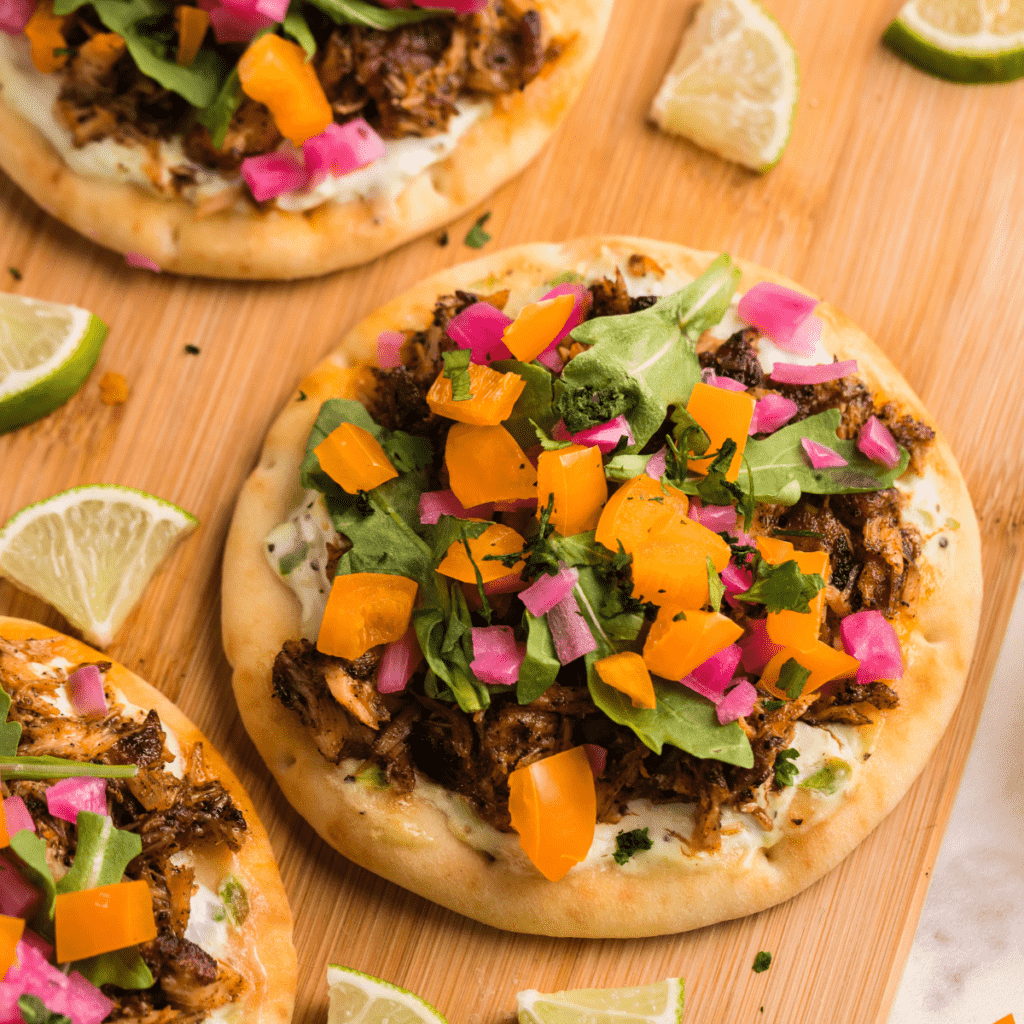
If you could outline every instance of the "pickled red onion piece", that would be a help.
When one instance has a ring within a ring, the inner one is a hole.
[[[797,355],[809,356],[814,354],[821,336],[822,328],[822,322],[818,317],[811,315],[798,326],[787,343],[778,347]]]
[[[603,772],[607,762],[607,749],[601,746],[594,744],[584,744],[583,747],[589,760],[591,769],[595,777],[599,777]]]
[[[737,513],[733,506],[704,505],[699,498],[693,498],[690,502],[688,517],[692,520],[716,533],[735,529]]]
[[[403,691],[412,675],[422,660],[422,655],[414,625],[410,625],[405,634],[398,640],[387,645],[381,658],[378,672],[377,687],[379,693],[394,693]]]
[[[289,5],[289,0],[257,0],[253,5],[256,11],[266,16],[276,23],[283,22],[287,13]]]
[[[781,348],[787,349],[797,328],[808,318],[817,304],[817,300],[796,291],[768,282],[762,282],[749,289],[739,300],[737,312],[742,319],[760,328]]]
[[[772,380],[782,383],[797,384],[816,384],[838,379],[857,372],[857,360],[846,360],[848,361],[809,365],[776,362],[769,375]]]
[[[302,145],[305,168],[309,179],[314,181],[321,180],[329,173],[338,176],[352,172],[377,160],[385,154],[384,142],[363,118],[356,118],[341,125],[331,122],[321,134],[306,140]]]
[[[487,503],[466,509],[451,490],[424,492],[420,495],[418,506],[421,525],[435,525],[442,515],[449,515],[461,519],[490,519],[494,511],[494,503]]]
[[[680,681],[684,685],[711,700],[716,704],[720,703],[741,659],[742,651],[736,644],[731,644],[698,666]]]
[[[563,666],[597,649],[597,644],[583,616],[573,593],[569,592],[561,601],[548,611],[546,617],[558,659]]]
[[[36,5],[34,0],[0,0],[0,30],[11,35],[19,35],[23,32],[34,12]]]
[[[21,1016],[17,1008],[17,999],[23,995],[33,995],[39,998],[49,1012],[70,1018],[73,1024],[99,1024],[111,1013],[114,1003],[76,971],[68,975],[49,963],[35,946],[22,939],[16,947],[16,962],[8,971],[0,985],[0,1021],[21,1021]]]
[[[377,342],[377,354],[379,367],[383,369],[397,368],[402,365],[400,351],[406,337],[401,332],[389,330],[380,332]]]
[[[845,652],[859,661],[856,679],[858,686],[879,680],[902,679],[904,670],[899,641],[892,626],[879,611],[869,610],[854,613],[843,618],[840,624],[840,635]]]
[[[486,596],[511,593],[517,593],[526,589],[530,585],[516,574],[510,574],[494,580],[484,583],[483,588]]]
[[[890,469],[895,467],[899,463],[900,457],[899,447],[892,434],[876,416],[872,415],[862,427],[857,438],[857,448],[866,456],[873,461],[878,462]]]
[[[106,795],[106,781],[101,778],[90,778],[74,777],[61,780],[46,790],[46,799],[48,810],[51,815],[73,823],[77,822],[77,813],[84,811],[107,816]]]
[[[725,598],[731,607],[737,607],[737,603],[732,600],[733,596],[738,593],[743,593],[753,585],[753,575],[749,570],[731,562],[721,571],[720,575],[722,582],[725,587]]]
[[[161,273],[162,269],[156,261],[142,254],[131,252],[125,254],[125,261],[127,265],[136,268],[149,270],[156,273]]]
[[[438,8],[454,10],[458,14],[476,13],[484,9],[487,4],[487,0],[417,0],[416,6],[427,8]]]
[[[572,436],[565,425],[563,420],[559,419],[552,428],[551,435],[554,440],[561,441],[572,441]]]
[[[96,665],[85,665],[73,672],[67,681],[66,688],[68,699],[74,710],[87,718],[101,718],[107,714],[107,705],[100,671]]]
[[[40,898],[40,894],[30,883],[26,881],[14,866],[4,859],[0,857],[0,914],[11,917],[27,917]],[[0,1008],[4,1004],[0,1000]]]
[[[798,412],[798,407],[795,402],[780,395],[769,393],[756,402],[755,408],[748,434],[753,435],[757,433],[771,433],[778,429],[790,420]]]
[[[526,654],[526,643],[516,641],[511,627],[507,626],[472,627],[472,639],[474,658],[469,667],[480,682],[498,685],[512,685],[517,682],[520,668]]]
[[[745,717],[751,714],[757,697],[757,692],[754,686],[744,679],[727,694],[717,706],[717,717],[720,725],[724,725],[735,721],[741,717]]]
[[[828,468],[840,468],[848,465],[847,461],[832,448],[805,437],[801,439],[801,444],[813,468],[817,469]]]
[[[238,3],[223,3],[219,0],[198,0],[198,6],[209,13],[215,38],[218,43],[249,42],[256,34],[274,23],[274,19],[260,12],[254,4]]]
[[[645,470],[646,474],[653,479],[660,480],[666,471],[667,455],[667,445],[653,455],[649,459]]]
[[[741,649],[742,653],[741,661],[744,671],[754,674],[760,674],[764,668],[774,655],[783,649],[780,645],[773,643],[767,634],[767,624],[765,619],[758,619],[751,622],[748,632],[738,641],[738,645]]]
[[[485,365],[495,360],[514,359],[513,355],[502,339],[505,328],[514,321],[486,301],[477,301],[458,314],[448,323],[447,334],[461,349],[470,349],[472,362]]]
[[[263,202],[303,187],[307,183],[308,177],[306,170],[296,158],[287,153],[273,152],[247,158],[242,161],[241,172],[256,201]]]
[[[563,363],[558,348],[574,328],[580,324],[589,310],[592,299],[590,291],[581,283],[572,284],[567,283],[557,286],[542,297],[541,301],[568,294],[575,295],[574,306],[564,325],[551,343],[536,359],[557,374],[563,369]]]
[[[705,384],[725,390],[734,391],[738,392],[747,390],[746,385],[739,381],[729,377],[716,375],[713,370],[702,371],[702,380]]]
[[[39,935],[27,928],[23,934],[22,941],[36,949],[48,960],[52,958],[54,953],[54,947]]]
[[[620,414],[612,420],[586,429],[571,435],[574,443],[586,446],[597,446],[603,454],[607,454],[614,449],[622,437],[626,436],[628,445],[635,445],[635,440],[630,425],[625,416]]]
[[[26,829],[36,832],[35,825],[22,798],[18,796],[12,796],[3,800],[3,806],[8,836],[13,835],[17,832]]]
[[[559,572],[555,575],[542,575],[518,596],[533,616],[544,615],[571,593],[579,578],[578,570],[560,562]]]

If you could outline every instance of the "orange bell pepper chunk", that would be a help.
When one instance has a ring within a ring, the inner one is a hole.
[[[241,86],[246,95],[268,107],[281,134],[298,147],[308,139],[321,134],[333,120],[333,113],[312,63],[307,61],[303,48],[271,32],[254,41],[243,54],[237,66]]]
[[[479,570],[484,584],[511,575],[517,575],[522,572],[523,564],[520,560],[511,568],[507,568],[501,561],[484,559],[486,555],[508,555],[522,551],[525,541],[515,530],[501,524],[493,524],[477,538],[468,540],[472,561],[464,543],[460,540],[453,542],[436,570],[440,573],[462,582],[476,584],[477,580],[474,563]]]
[[[190,67],[197,56],[211,22],[210,15],[200,8],[187,5],[180,5],[175,8],[175,23],[178,33],[178,45],[176,57],[176,63],[181,66]]]
[[[375,438],[366,430],[354,424],[343,423],[328,435],[314,450],[324,472],[348,493],[354,494],[360,491],[370,491],[388,480],[397,478],[398,474]]]
[[[848,677],[855,675],[859,665],[859,660],[822,642],[816,641],[808,650],[800,650],[794,647],[787,647],[773,656],[764,669],[758,684],[778,699],[789,699],[787,694],[776,686],[782,667],[791,658],[811,672],[803,688],[802,695],[810,694],[831,680]]]
[[[5,811],[3,805],[3,801],[0,797],[0,849],[8,847],[10,844],[9,834],[7,828]],[[3,974],[0,974],[1,979]]]
[[[777,538],[765,537],[757,537],[755,541],[759,554],[771,564],[778,565],[792,558],[795,550],[792,543]]]
[[[17,959],[16,949],[25,929],[25,920],[18,918],[0,915],[0,978],[1,980]]]
[[[646,475],[642,474],[621,485],[610,498],[602,511],[595,535],[597,541],[613,551],[617,551],[619,542],[627,553],[631,553],[647,540],[652,527],[673,513],[681,518],[687,515],[689,504],[687,496],[682,492]]]
[[[625,651],[594,661],[594,667],[603,682],[630,697],[634,707],[652,709],[656,707],[657,702],[649,670],[641,655],[630,651]]]
[[[732,392],[698,382],[694,388],[686,408],[690,416],[704,429],[710,440],[709,451],[717,451],[727,438],[736,441],[737,449],[726,475],[727,480],[735,481],[738,476],[756,401],[744,392]],[[698,473],[706,473],[714,458],[690,460],[688,467]]]
[[[504,343],[518,360],[531,362],[551,344],[565,325],[575,305],[575,295],[567,294],[529,304],[522,309],[514,321],[506,327],[503,336]]]
[[[686,618],[675,621],[676,608],[662,608],[650,630],[643,651],[643,660],[653,674],[669,680],[680,680],[701,664],[739,639],[743,634],[743,628],[721,613],[695,610],[684,611]]]
[[[804,650],[811,649],[818,640],[824,611],[825,591],[824,586],[809,602],[809,612],[803,613],[786,609],[767,615],[766,629],[769,637],[774,643]],[[795,560],[803,574],[818,574],[828,583],[829,554],[825,551],[807,552],[795,551],[785,560]]]
[[[716,572],[721,572],[729,562],[731,552],[725,541],[710,529],[685,517],[674,515],[658,522],[651,530],[646,541],[634,550],[632,567],[635,598],[665,607],[701,609],[710,600],[706,558],[711,557]]]
[[[467,371],[470,379],[471,399],[456,402],[453,398],[453,382],[441,372],[426,395],[426,403],[434,413],[463,423],[479,425],[497,425],[511,416],[515,404],[525,388],[526,381],[515,373],[501,373],[483,365],[470,364]]]
[[[537,497],[537,472],[511,434],[501,425],[483,426],[457,423],[449,431],[446,445],[445,464],[449,474],[449,486],[464,507],[469,508],[492,501],[504,501]]]
[[[596,818],[596,793],[593,774],[584,748],[580,746],[516,769],[508,777],[511,824],[519,834],[521,846],[538,870],[550,881],[558,881],[576,864],[585,859],[593,841]]]
[[[400,639],[408,629],[418,589],[416,581],[398,575],[366,573],[355,573],[335,577],[317,639],[317,649],[323,653],[352,660],[360,657],[372,647]]]
[[[63,68],[68,60],[68,54],[64,52],[67,48],[67,43],[62,33],[71,16],[56,16],[53,12],[53,0],[40,0],[25,29],[25,35],[29,38],[32,63],[41,73],[53,73]]]
[[[149,886],[142,879],[56,895],[55,907],[55,934],[56,956],[58,963],[66,963],[150,941],[158,936]]]
[[[569,536],[585,532],[597,527],[607,496],[607,485],[600,448],[574,445],[554,451],[544,452],[538,457],[538,518],[546,507],[550,497],[554,495],[553,509],[549,521],[561,535]]]

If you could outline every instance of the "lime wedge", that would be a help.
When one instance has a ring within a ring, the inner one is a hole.
[[[117,485],[95,485],[73,488],[18,511],[0,531],[0,573],[21,588],[53,605],[93,646],[105,648],[141,596],[161,561],[173,546],[197,527],[197,519],[178,507],[146,493]]]
[[[327,1024],[446,1024],[445,1018],[421,998],[402,988],[347,967],[329,964],[327,975],[330,1001]]]
[[[684,136],[705,149],[757,171],[767,171],[778,162],[789,139],[799,91],[799,75],[795,48],[773,17],[753,0],[704,0],[685,33],[675,59],[652,104],[650,118],[665,131]]]
[[[883,35],[883,41],[896,53],[923,70],[952,81],[968,83],[1007,82],[1024,76],[1024,0],[913,0],[905,4]]]
[[[77,392],[96,362],[108,328],[98,317],[86,310],[10,294],[0,294],[0,434],[43,417],[61,405]]]
[[[663,981],[644,986],[612,989],[585,989],[544,994],[531,990],[518,993],[518,1024],[681,1024],[684,1003],[684,981],[679,978],[670,978]]]

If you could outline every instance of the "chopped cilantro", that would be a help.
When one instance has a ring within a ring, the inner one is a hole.
[[[310,546],[308,542],[303,542],[303,544],[296,550],[281,556],[279,563],[279,571],[280,575],[285,576],[289,575],[296,568],[303,563],[309,551]]]
[[[76,50],[66,47],[62,47],[53,49],[53,56],[56,58],[74,56]]]
[[[49,1010],[38,996],[29,994],[19,996],[17,1003],[18,1009],[25,1024],[73,1024],[70,1017]]]
[[[756,956],[752,968],[754,972],[761,973],[769,969],[772,962],[772,956],[771,952],[765,951],[759,951]]]
[[[193,355],[198,355],[201,351],[199,347],[193,344],[186,344],[184,348],[185,353]]]
[[[432,463],[434,455],[432,444],[428,439],[414,436],[400,430],[396,430],[381,440],[384,451],[396,470],[401,473],[407,473],[424,468]]]
[[[297,401],[307,401],[307,395],[304,391],[300,390],[298,394]]]
[[[790,700],[794,700],[801,696],[805,685],[811,674],[810,670],[801,665],[795,658],[790,658],[782,665],[776,687],[786,693]]]
[[[707,556],[706,561],[709,590],[709,600],[712,610],[717,613],[720,612],[723,597],[725,593],[725,587],[715,568],[711,557]]]
[[[470,247],[480,249],[493,237],[484,230],[484,226],[491,216],[490,211],[480,216],[470,229],[465,238],[465,244]]]
[[[749,557],[757,553],[756,546],[741,544],[738,537],[734,537],[726,531],[722,531],[718,535],[727,543],[730,548],[732,559],[736,560],[741,566],[746,566]]]
[[[649,850],[653,847],[653,842],[650,837],[648,827],[627,831],[620,831],[616,838],[616,849],[613,855],[615,862],[620,865],[624,865],[628,861],[638,852]]]
[[[788,529],[775,529],[772,533],[773,536],[785,536],[808,537],[823,540],[823,534],[817,531],[810,530]]]
[[[449,245],[449,235],[447,231],[443,231],[441,235],[438,240],[438,244],[443,247]]]
[[[794,748],[788,748],[777,753],[774,765],[774,773],[775,781],[781,788],[793,785],[798,769],[794,759],[799,756],[799,751]]]
[[[674,424],[673,435],[680,451],[702,457],[707,451],[710,444],[710,440],[707,434],[686,410],[682,405],[678,405],[672,410],[671,419]]]
[[[471,354],[468,349],[458,349],[443,353],[443,357],[445,368],[443,372],[444,377],[452,381],[453,401],[466,401],[472,399],[471,382],[468,370],[470,364]]]
[[[825,582],[820,574],[802,574],[797,562],[791,559],[777,566],[759,558],[756,566],[754,583],[748,590],[734,596],[739,600],[752,603],[762,603],[770,613],[788,610],[805,613],[810,611],[809,603],[824,586]]]
[[[23,278],[22,272],[17,268],[12,266],[8,268],[8,272],[13,279],[17,282],[20,282]]]
[[[473,568],[476,579],[477,589],[481,604],[481,613],[490,626],[493,610],[487,598],[481,572],[474,557],[470,545],[466,527],[462,526],[460,533],[460,537],[468,558]]]
[[[831,758],[815,773],[799,784],[801,788],[813,789],[831,795],[837,792],[846,785],[852,774],[851,768],[848,762],[838,758]]]
[[[686,621],[686,616],[684,611],[680,611],[675,616],[674,614],[672,622]]]
[[[763,703],[763,710],[769,712],[777,710],[785,706],[786,701],[771,699],[773,700],[768,700]]]
[[[363,490],[358,490],[354,503],[355,508],[359,515],[365,518],[373,515],[374,509],[367,492]]]

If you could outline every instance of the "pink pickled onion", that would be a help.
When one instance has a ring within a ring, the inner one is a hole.
[[[220,43],[248,42],[259,32],[273,24],[274,20],[258,10],[254,4],[229,2],[223,3],[219,0],[198,0],[198,6],[209,14],[216,41]]]
[[[859,661],[856,679],[858,685],[884,679],[889,680],[902,678],[904,670],[899,641],[894,629],[879,611],[868,610],[851,614],[842,619],[840,625],[840,634],[845,652]]]
[[[742,654],[738,645],[731,644],[698,666],[679,682],[717,704],[722,700],[726,688],[732,679]]]
[[[862,427],[857,438],[857,447],[867,458],[893,469],[900,461],[900,452],[899,447],[892,434],[878,418],[872,415]]]
[[[779,645],[775,644],[768,636],[766,619],[760,619],[751,621],[748,631],[737,643],[742,652],[741,663],[745,671],[754,674],[759,674],[775,654],[784,649]]]
[[[772,380],[783,383],[807,385],[821,383],[839,379],[857,372],[857,360],[846,360],[848,361],[809,365],[776,362],[769,375]]]
[[[512,320],[488,302],[478,301],[457,314],[448,324],[447,334],[462,349],[470,349],[472,362],[485,365],[496,360],[514,359],[513,355],[503,341],[503,333]]]
[[[738,315],[744,320],[760,328],[781,348],[788,350],[795,331],[810,315],[817,304],[816,300],[796,291],[768,282],[762,282],[752,287],[741,297],[737,309]]]
[[[34,12],[36,5],[34,0],[0,0],[0,31],[12,35],[19,35],[23,32]]]
[[[814,441],[804,436],[801,440],[801,444],[813,468],[817,469],[830,468],[840,468],[848,465],[848,461],[832,448]]]
[[[570,441],[574,438],[570,433],[565,425],[563,420],[559,419],[553,426],[551,432],[552,439],[558,441]]]
[[[391,369],[400,367],[402,364],[400,350],[405,341],[405,335],[398,331],[386,330],[380,333],[377,340],[377,352],[378,364],[381,369]]]
[[[754,686],[744,679],[729,691],[718,705],[717,710],[717,717],[720,724],[724,725],[735,721],[741,717],[745,717],[751,714],[757,697],[757,692]]]
[[[18,796],[12,796],[3,800],[3,810],[6,822],[6,828],[9,836],[26,829],[36,832],[36,827],[22,798]]]
[[[518,596],[533,616],[544,615],[570,594],[578,581],[579,575],[576,569],[560,562],[559,571],[556,575],[542,575]]]
[[[385,154],[385,143],[363,118],[356,118],[343,124],[330,123],[322,133],[303,142],[302,147],[305,169],[310,181],[320,181],[329,173],[339,177],[376,161]]]
[[[815,354],[822,332],[822,322],[817,316],[811,315],[796,328],[788,342],[784,345],[779,345],[780,348],[797,355],[809,356]]]
[[[667,455],[667,444],[651,456],[647,463],[645,471],[648,476],[659,481],[666,471]]]
[[[304,167],[295,157],[285,152],[271,152],[244,159],[241,164],[241,173],[257,202],[263,202],[303,187],[307,182],[308,176]]]
[[[417,0],[416,6],[427,8],[438,8],[454,10],[458,14],[476,13],[484,9],[487,5],[487,0]]]
[[[68,699],[75,711],[87,718],[101,718],[107,714],[107,705],[100,671],[96,665],[85,665],[73,672],[67,681],[66,688]]]
[[[149,257],[139,253],[130,252],[125,254],[125,261],[127,265],[139,269],[145,269],[157,273],[161,273],[162,269],[158,263]]]
[[[722,582],[725,587],[725,599],[732,608],[738,607],[738,603],[732,600],[735,594],[744,592],[753,585],[753,574],[748,570],[731,561],[722,571],[720,575]]]
[[[601,746],[594,744],[583,744],[584,750],[588,758],[592,772],[595,778],[600,776],[604,771],[607,761],[607,749]]]
[[[635,445],[635,440],[629,423],[625,416],[620,414],[612,420],[583,430],[572,435],[573,442],[580,445],[589,446],[597,446],[604,455],[611,452],[619,442],[622,437],[626,437],[628,445]]]
[[[42,956],[49,960],[53,957],[54,951],[54,946],[49,943],[38,934],[26,928],[22,937],[22,941],[39,951]]]
[[[406,632],[399,640],[388,643],[380,660],[377,683],[378,693],[395,693],[404,690],[410,678],[422,660],[423,656],[419,645],[415,627],[411,624]]]
[[[0,985],[0,1024],[21,1024],[22,1018],[16,1002],[22,995],[33,995],[39,998],[50,1013],[68,1016],[74,1024],[100,1024],[110,1013],[115,1004],[77,972],[67,975],[47,961],[37,948],[23,939],[18,944],[16,951],[17,961],[8,971]]]
[[[72,823],[76,823],[78,813],[84,811],[107,816],[106,793],[106,782],[103,778],[74,777],[61,780],[46,790],[46,802],[50,814]]]
[[[771,433],[778,429],[790,420],[798,412],[798,406],[794,401],[777,394],[769,393],[756,402],[754,413],[748,433],[752,435],[759,433]]]
[[[556,374],[562,370],[563,364],[558,348],[573,329],[581,323],[590,307],[592,299],[589,289],[580,283],[566,283],[557,286],[545,294],[541,301],[572,293],[575,297],[574,307],[564,325],[551,343],[536,359]]]
[[[693,498],[690,502],[688,517],[693,521],[716,533],[724,531],[732,531],[736,528],[737,515],[735,507],[710,505],[704,506],[699,498]]]
[[[474,659],[469,666],[477,679],[485,683],[500,685],[514,685],[517,681],[520,668],[526,654],[526,643],[516,641],[511,626],[490,626],[488,627],[472,627],[472,639]]]
[[[7,860],[0,858],[0,914],[11,917],[27,917],[39,901],[40,894],[30,883],[25,880],[17,869]]]
[[[570,591],[562,600],[547,612],[547,623],[551,633],[557,657],[563,666],[597,649],[597,644],[582,614],[574,594]]]
[[[442,515],[449,515],[461,519],[490,519],[494,511],[494,503],[487,503],[467,509],[459,501],[452,490],[424,492],[420,495],[418,506],[421,525],[435,525]]]
[[[746,385],[739,381],[726,376],[719,376],[711,368],[706,368],[702,373],[702,381],[707,385],[725,390],[739,392],[745,392],[747,389]]]
[[[279,23],[283,22],[288,11],[289,4],[289,0],[256,0],[256,2],[252,5],[256,11],[271,19],[274,23]],[[226,0],[230,4],[234,0]]]

